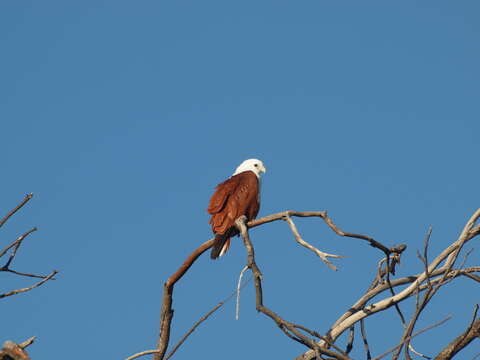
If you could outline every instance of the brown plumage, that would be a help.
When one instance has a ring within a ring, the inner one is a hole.
[[[208,213],[212,215],[210,222],[213,231],[215,235],[215,241],[211,253],[211,258],[215,259],[227,251],[230,245],[230,237],[238,235],[238,231],[235,226],[235,222],[240,216],[245,215],[248,221],[252,220],[257,216],[259,209],[259,180],[256,174],[252,171],[243,171],[231,177],[217,186],[215,192],[211,198],[208,208]]]

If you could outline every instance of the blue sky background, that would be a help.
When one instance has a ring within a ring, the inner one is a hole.
[[[33,359],[71,358],[122,359],[136,352],[154,347],[157,338],[162,284],[192,250],[211,236],[206,207],[215,185],[229,176],[241,161],[252,156],[262,159],[269,170],[264,178],[260,216],[284,210],[326,210],[343,230],[367,234],[390,246],[401,243],[408,245],[398,277],[422,271],[422,266],[414,253],[421,248],[428,226],[432,225],[431,258],[455,239],[470,215],[478,208],[480,56],[479,2],[473,1],[386,2],[382,1],[204,1],[3,1],[0,6],[0,89],[1,213],[6,213],[30,191],[35,198],[1,230],[0,248],[34,225],[40,228],[24,244],[13,267],[20,271],[44,273],[59,269],[58,279],[34,291],[1,300],[0,341],[8,339],[20,342],[35,334],[39,340],[28,349]],[[296,220],[303,237],[323,250],[348,256],[336,262],[340,270],[334,274],[307,250],[298,246],[285,223],[274,223],[252,231],[258,263],[264,274],[264,303],[289,320],[323,332],[368,288],[381,254],[360,241],[337,237],[319,219]],[[253,287],[250,283],[242,292],[240,321],[234,321],[235,301],[231,301],[200,327],[178,352],[176,358],[222,359],[227,350],[231,359],[270,357],[290,360],[306,349],[286,338],[271,320],[255,312]],[[204,255],[175,288],[172,339],[173,343],[201,316],[234,290],[246,253],[237,239],[228,254],[216,263]],[[417,330],[452,314],[452,321],[419,337],[414,343],[418,351],[432,355],[467,327],[480,293],[478,285],[465,278],[440,290],[418,322]],[[366,325],[374,356],[397,343],[402,329],[394,310],[368,318]],[[33,283],[2,273],[1,292]],[[478,340],[462,353],[467,360],[480,352]],[[467,247],[477,247],[466,264],[479,265],[477,240]],[[361,341],[356,343],[355,358],[364,358]],[[407,317],[412,313],[412,301],[401,304]]]

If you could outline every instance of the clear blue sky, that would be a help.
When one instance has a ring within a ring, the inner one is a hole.
[[[415,254],[429,225],[433,226],[431,258],[455,239],[469,216],[479,207],[480,43],[479,3],[475,1],[388,1],[203,1],[2,1],[0,8],[0,149],[2,156],[0,210],[4,214],[30,191],[36,197],[1,230],[1,248],[32,226],[40,227],[24,245],[15,263],[16,270],[46,273],[58,268],[59,279],[31,292],[1,300],[0,340],[22,341],[35,334],[39,339],[29,350],[33,359],[86,358],[117,360],[153,347],[157,338],[162,284],[190,251],[211,236],[206,207],[215,185],[226,178],[244,158],[259,157],[268,168],[263,184],[261,216],[284,210],[326,210],[343,229],[370,235],[389,246],[405,242],[409,246],[397,275],[402,277],[423,269]],[[264,275],[265,304],[289,319],[323,332],[368,286],[381,254],[360,241],[338,238],[318,220],[304,219],[296,222],[303,236],[323,250],[348,256],[336,262],[340,270],[335,274],[295,242],[285,223],[274,223],[251,232]],[[232,360],[261,357],[290,359],[305,350],[285,337],[271,320],[255,312],[252,284],[243,289],[240,320],[234,321],[235,302],[231,301],[198,330],[179,351],[176,358],[221,359],[228,350]],[[237,239],[226,257],[214,262],[204,255],[176,287],[172,336],[174,342],[202,315],[233,291],[246,254]],[[426,334],[414,342],[419,351],[432,355],[468,325],[474,303],[480,299],[478,285],[464,279],[442,289],[418,323],[418,329],[453,313],[451,322]],[[366,322],[374,356],[397,343],[402,329],[394,311],[373,317]],[[30,280],[2,274],[2,291],[31,284]],[[480,352],[478,341],[465,350],[465,360]],[[469,265],[479,265],[478,248],[470,255]],[[401,304],[407,316],[411,314],[412,302]]]

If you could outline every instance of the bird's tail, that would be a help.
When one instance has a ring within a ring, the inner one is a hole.
[[[210,255],[211,259],[216,259],[220,256],[221,256],[227,251],[230,246],[230,241],[231,235],[227,233],[225,234],[217,234],[215,235],[214,244],[212,247],[211,253]]]

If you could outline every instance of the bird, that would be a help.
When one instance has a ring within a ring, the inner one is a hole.
[[[210,256],[212,259],[216,259],[224,254],[229,249],[231,237],[240,234],[235,225],[235,221],[241,216],[245,216],[248,222],[255,219],[259,211],[260,205],[260,178],[261,174],[267,172],[263,162],[257,159],[247,159],[240,164],[232,175],[225,181],[216,186],[215,191],[210,200],[207,211],[211,216],[209,223],[215,236]]]

